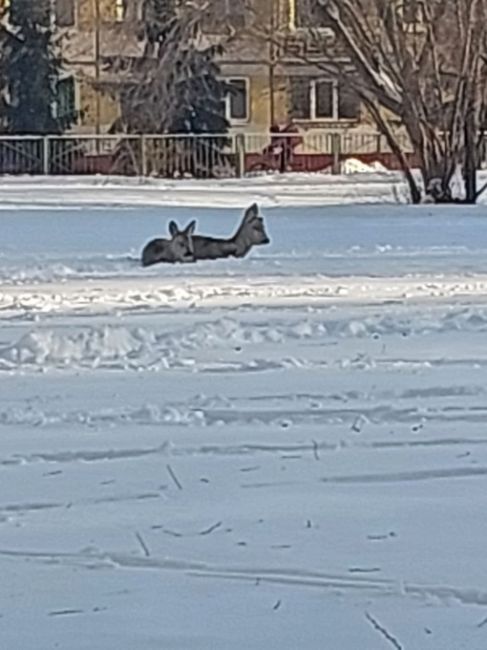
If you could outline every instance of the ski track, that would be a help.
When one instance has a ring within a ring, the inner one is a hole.
[[[486,387],[487,271],[465,271],[471,244],[421,248],[420,240],[405,256],[420,260],[414,272],[397,274],[384,266],[379,275],[349,272],[333,277],[322,270],[334,253],[331,247],[315,273],[309,272],[310,261],[288,252],[257,253],[234,271],[231,264],[141,272],[135,254],[113,254],[60,261],[52,251],[33,256],[24,269],[10,250],[0,259],[0,566],[8,578],[0,589],[0,619],[10,648],[17,637],[26,650],[73,641],[72,650],[85,648],[77,621],[95,613],[104,622],[106,632],[89,646],[96,650],[162,647],[140,629],[131,630],[119,596],[128,593],[141,617],[161,598],[170,609],[156,616],[179,641],[176,612],[208,598],[213,616],[228,606],[239,613],[258,587],[268,600],[268,612],[252,611],[248,623],[222,620],[216,642],[196,614],[193,637],[181,648],[229,647],[229,638],[244,648],[245,628],[255,626],[257,638],[291,602],[307,611],[293,624],[311,631],[306,647],[321,649],[320,629],[343,635],[340,647],[355,649],[359,638],[366,650],[375,650],[382,641],[364,620],[364,612],[379,610],[379,620],[390,620],[404,647],[483,650],[485,639],[479,637],[487,603],[487,588],[481,569],[486,530],[483,514],[487,474]],[[270,629],[282,648],[297,647],[284,621]],[[35,640],[18,627],[19,608],[41,627]],[[391,253],[386,241],[360,252],[374,261]],[[423,645],[414,621],[422,620],[437,645]],[[321,619],[326,607],[338,608],[343,617],[336,624]],[[22,216],[16,183],[5,194]],[[114,201],[113,188],[104,187],[103,201]],[[38,601],[29,606],[27,582]],[[55,202],[46,184],[42,201]],[[446,264],[452,251],[460,270]],[[334,263],[348,259],[341,249]],[[203,190],[195,187],[188,203]],[[421,262],[435,257],[433,267]]]

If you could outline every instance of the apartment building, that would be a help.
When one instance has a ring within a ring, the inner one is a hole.
[[[204,38],[211,42],[219,42],[225,46],[220,62],[222,75],[235,89],[227,98],[225,108],[233,133],[267,132],[273,124],[283,126],[292,122],[303,130],[355,128],[364,121],[359,102],[350,89],[326,76],[321,66],[323,55],[311,34],[319,33],[333,45],[334,39],[333,30],[317,0],[212,0],[203,23]],[[137,35],[142,0],[51,0],[52,14],[51,21],[59,37],[65,68],[60,89],[60,110],[72,110],[73,104],[79,117],[72,130],[82,133],[104,133],[111,127],[120,112],[116,99],[99,87],[109,80],[109,72],[105,63],[109,58],[122,54],[126,57],[139,57],[144,47]],[[17,0],[0,0],[0,12],[8,9],[7,15],[14,16]]]
[[[64,63],[58,90],[59,104],[57,110],[77,114],[77,119],[71,130],[78,133],[105,133],[120,113],[116,99],[99,89],[100,82],[107,77],[104,62],[108,57],[117,55],[122,52],[128,56],[140,56],[142,49],[135,30],[131,28],[130,15],[126,8],[127,0],[51,0],[50,24],[56,35],[57,44],[61,51],[61,57]],[[17,0],[0,0],[0,15],[3,21],[15,24],[16,12],[21,5]]]
[[[361,122],[362,114],[358,100],[349,90],[326,76],[320,64],[325,60],[320,48],[316,47],[316,35],[333,45],[335,36],[329,21],[316,0],[253,0],[250,4],[244,0],[213,0],[219,20],[214,20],[207,25],[207,34],[216,38],[226,33],[225,50],[220,63],[223,76],[234,86],[235,92],[227,99],[227,116],[234,132],[262,132],[274,125],[283,126],[292,122],[302,129],[351,127]]]

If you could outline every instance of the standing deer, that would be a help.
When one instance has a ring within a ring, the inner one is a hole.
[[[245,256],[253,246],[260,245],[269,244],[270,241],[265,230],[263,219],[258,212],[258,206],[254,202],[245,212],[240,225],[236,233],[230,239],[208,237],[201,235],[192,235],[192,242],[195,260],[227,258],[231,256],[240,258]]]
[[[180,231],[176,223],[172,220],[169,225],[169,231],[172,239],[156,238],[147,243],[142,252],[141,258],[142,266],[146,267],[158,263],[192,262],[195,260],[192,236],[197,221],[192,221],[184,230]]]

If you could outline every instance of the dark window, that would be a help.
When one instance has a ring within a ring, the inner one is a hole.
[[[55,0],[55,20],[56,24],[60,27],[69,27],[75,25],[75,0]]]
[[[305,77],[293,77],[290,79],[291,101],[291,117],[298,119],[311,119],[311,105],[310,82],[309,78]]]
[[[231,86],[228,95],[228,104],[227,117],[231,120],[238,120],[243,121],[248,119],[248,90],[247,81],[244,79],[229,79],[227,83]]]
[[[75,90],[75,83],[73,77],[67,77],[58,81],[56,91],[55,114],[56,117],[61,120],[66,120],[71,122],[76,113]]]
[[[316,81],[311,88],[312,92],[314,92],[315,104],[315,113],[314,117],[318,119],[329,119],[334,117],[334,84],[330,81]]]
[[[291,77],[290,82],[291,106],[291,117],[296,119],[311,120],[323,120],[358,119],[360,112],[360,101],[356,93],[344,84],[339,84],[335,81],[314,79],[307,77]]]
[[[338,117],[341,119],[358,119],[360,115],[360,100],[356,92],[352,89],[344,84],[340,84],[338,87]]]

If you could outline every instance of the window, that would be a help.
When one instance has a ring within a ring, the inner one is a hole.
[[[125,18],[126,8],[126,0],[114,0],[115,4],[115,18],[116,22],[123,22]]]
[[[357,120],[360,112],[360,102],[356,94],[344,84],[340,84],[336,81],[313,79],[306,77],[292,77],[290,85],[291,97],[291,117],[300,120]]]
[[[349,87],[344,84],[338,86],[338,113],[339,119],[356,120],[360,118],[360,100],[357,94]]]
[[[314,100],[315,117],[318,119],[333,119],[337,111],[335,106],[336,96],[336,83],[329,81],[314,81],[311,85],[311,104],[313,109],[313,98]]]
[[[241,78],[231,78],[226,81],[230,88],[226,98],[225,107],[225,114],[227,119],[231,122],[247,122],[249,119],[249,80]]]
[[[56,99],[54,104],[53,113],[56,118],[60,120],[65,120],[68,124],[72,123],[76,114],[75,82],[73,77],[69,76],[58,80],[56,90]]]
[[[292,0],[291,5],[291,27],[299,29],[321,29],[325,28],[332,29],[334,24],[323,7],[319,4],[318,0]]]
[[[72,27],[75,23],[75,0],[55,0],[55,4],[54,8],[55,14],[55,21],[57,26],[62,27]]]
[[[296,77],[291,79],[291,117],[298,119],[311,119],[312,112],[311,109],[311,103],[310,80],[305,77]]]
[[[125,22],[127,11],[128,0],[89,0],[96,2],[99,13],[100,19],[104,24],[120,23]]]
[[[220,33],[227,30],[229,27],[236,30],[244,28],[246,24],[246,0],[212,0],[209,5],[204,17],[203,24],[203,31],[210,33]]]

